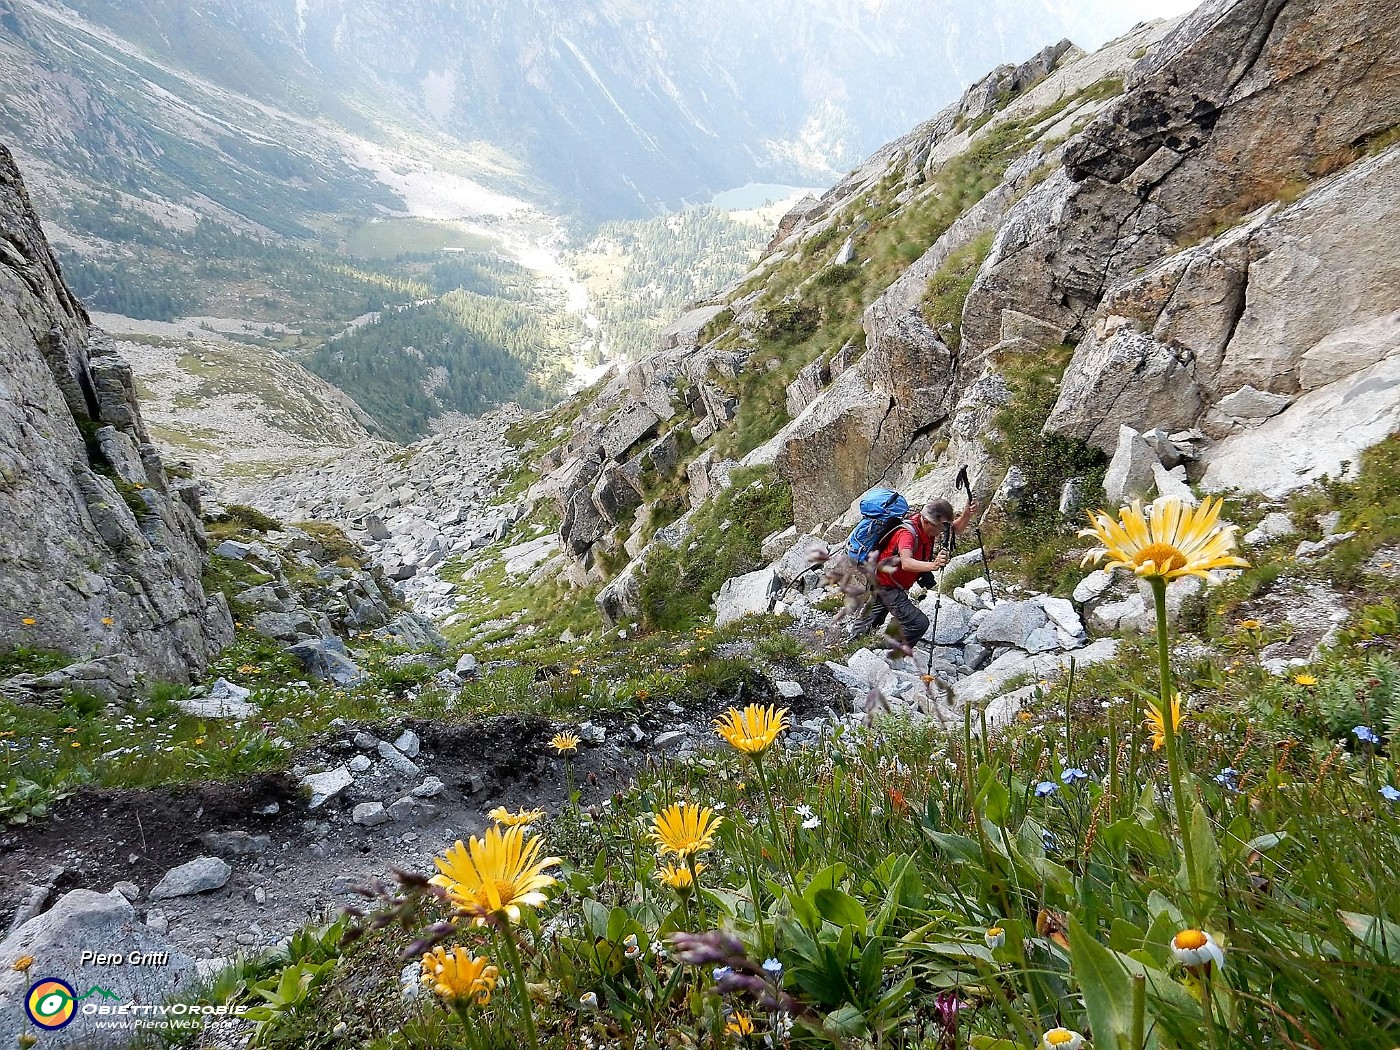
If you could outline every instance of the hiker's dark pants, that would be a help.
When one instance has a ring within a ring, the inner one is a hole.
[[[929,618],[915,604],[904,589],[897,586],[879,586],[871,597],[865,612],[857,622],[851,637],[858,637],[876,629],[884,622],[888,614],[892,613],[900,625],[905,643],[912,646],[922,638],[930,625]]]

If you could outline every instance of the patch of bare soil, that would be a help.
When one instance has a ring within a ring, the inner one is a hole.
[[[295,775],[266,775],[231,784],[201,783],[142,790],[85,790],[57,804],[46,820],[0,832],[0,922],[8,922],[36,885],[49,887],[48,904],[75,887],[107,891],[120,881],[137,885],[137,914],[196,957],[225,957],[274,944],[309,920],[327,919],[355,898],[353,888],[402,870],[432,871],[432,856],[454,841],[482,830],[494,805],[556,810],[567,800],[566,765],[547,744],[558,726],[541,717],[500,716],[463,724],[404,720],[388,725],[347,725],[320,747],[299,757],[306,769],[367,764],[341,794],[312,811]],[[584,744],[573,759],[573,779],[585,805],[608,796],[651,757],[716,747],[710,721],[731,703],[781,702],[791,707],[802,738],[801,722],[845,706],[845,691],[823,669],[792,666],[782,676],[802,683],[805,696],[782,702],[770,681],[754,673],[738,683],[632,716],[597,718],[603,741]],[[152,901],[148,893],[169,869],[206,854],[222,856],[234,869],[225,887],[191,896]],[[407,728],[418,735],[422,749],[411,760],[419,770],[395,769],[377,752],[376,741],[394,741]],[[387,807],[408,797],[398,814],[374,826],[353,822],[356,804],[378,802]]]

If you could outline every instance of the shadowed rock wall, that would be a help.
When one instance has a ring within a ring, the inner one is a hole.
[[[221,598],[211,603],[201,587],[205,540],[198,513],[198,488],[193,481],[170,478],[143,425],[129,367],[90,325],[86,313],[64,284],[11,154],[0,145],[0,650],[22,647],[60,650],[77,661],[121,652],[134,658],[136,670],[161,679],[185,680],[202,672],[210,657],[232,638],[232,622]]]

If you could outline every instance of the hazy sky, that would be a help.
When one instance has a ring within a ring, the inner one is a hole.
[[[1078,0],[1051,0],[1051,6],[1061,9],[1066,22],[1074,27],[1073,40],[1082,47],[1091,50],[1122,34],[1130,26],[1140,21],[1178,16],[1198,6],[1199,0],[1123,0],[1114,6],[1111,20],[1102,18],[1092,10],[1086,13]]]
[[[1193,0],[1138,0],[1138,2],[1125,5],[1131,8],[1139,8],[1152,17],[1167,17],[1182,13],[1197,5]]]

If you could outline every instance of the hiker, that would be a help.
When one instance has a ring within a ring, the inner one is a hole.
[[[929,501],[919,512],[910,514],[888,538],[880,550],[878,562],[882,567],[877,574],[877,586],[850,637],[854,638],[875,630],[891,612],[900,624],[906,644],[912,646],[922,639],[930,624],[927,616],[910,598],[907,591],[923,574],[936,572],[946,565],[950,556],[948,545],[943,544],[944,529],[949,526],[954,537],[961,534],[978,508],[976,500],[970,500],[960,515],[954,516],[953,507],[947,500]],[[897,559],[897,564],[883,566]]]

